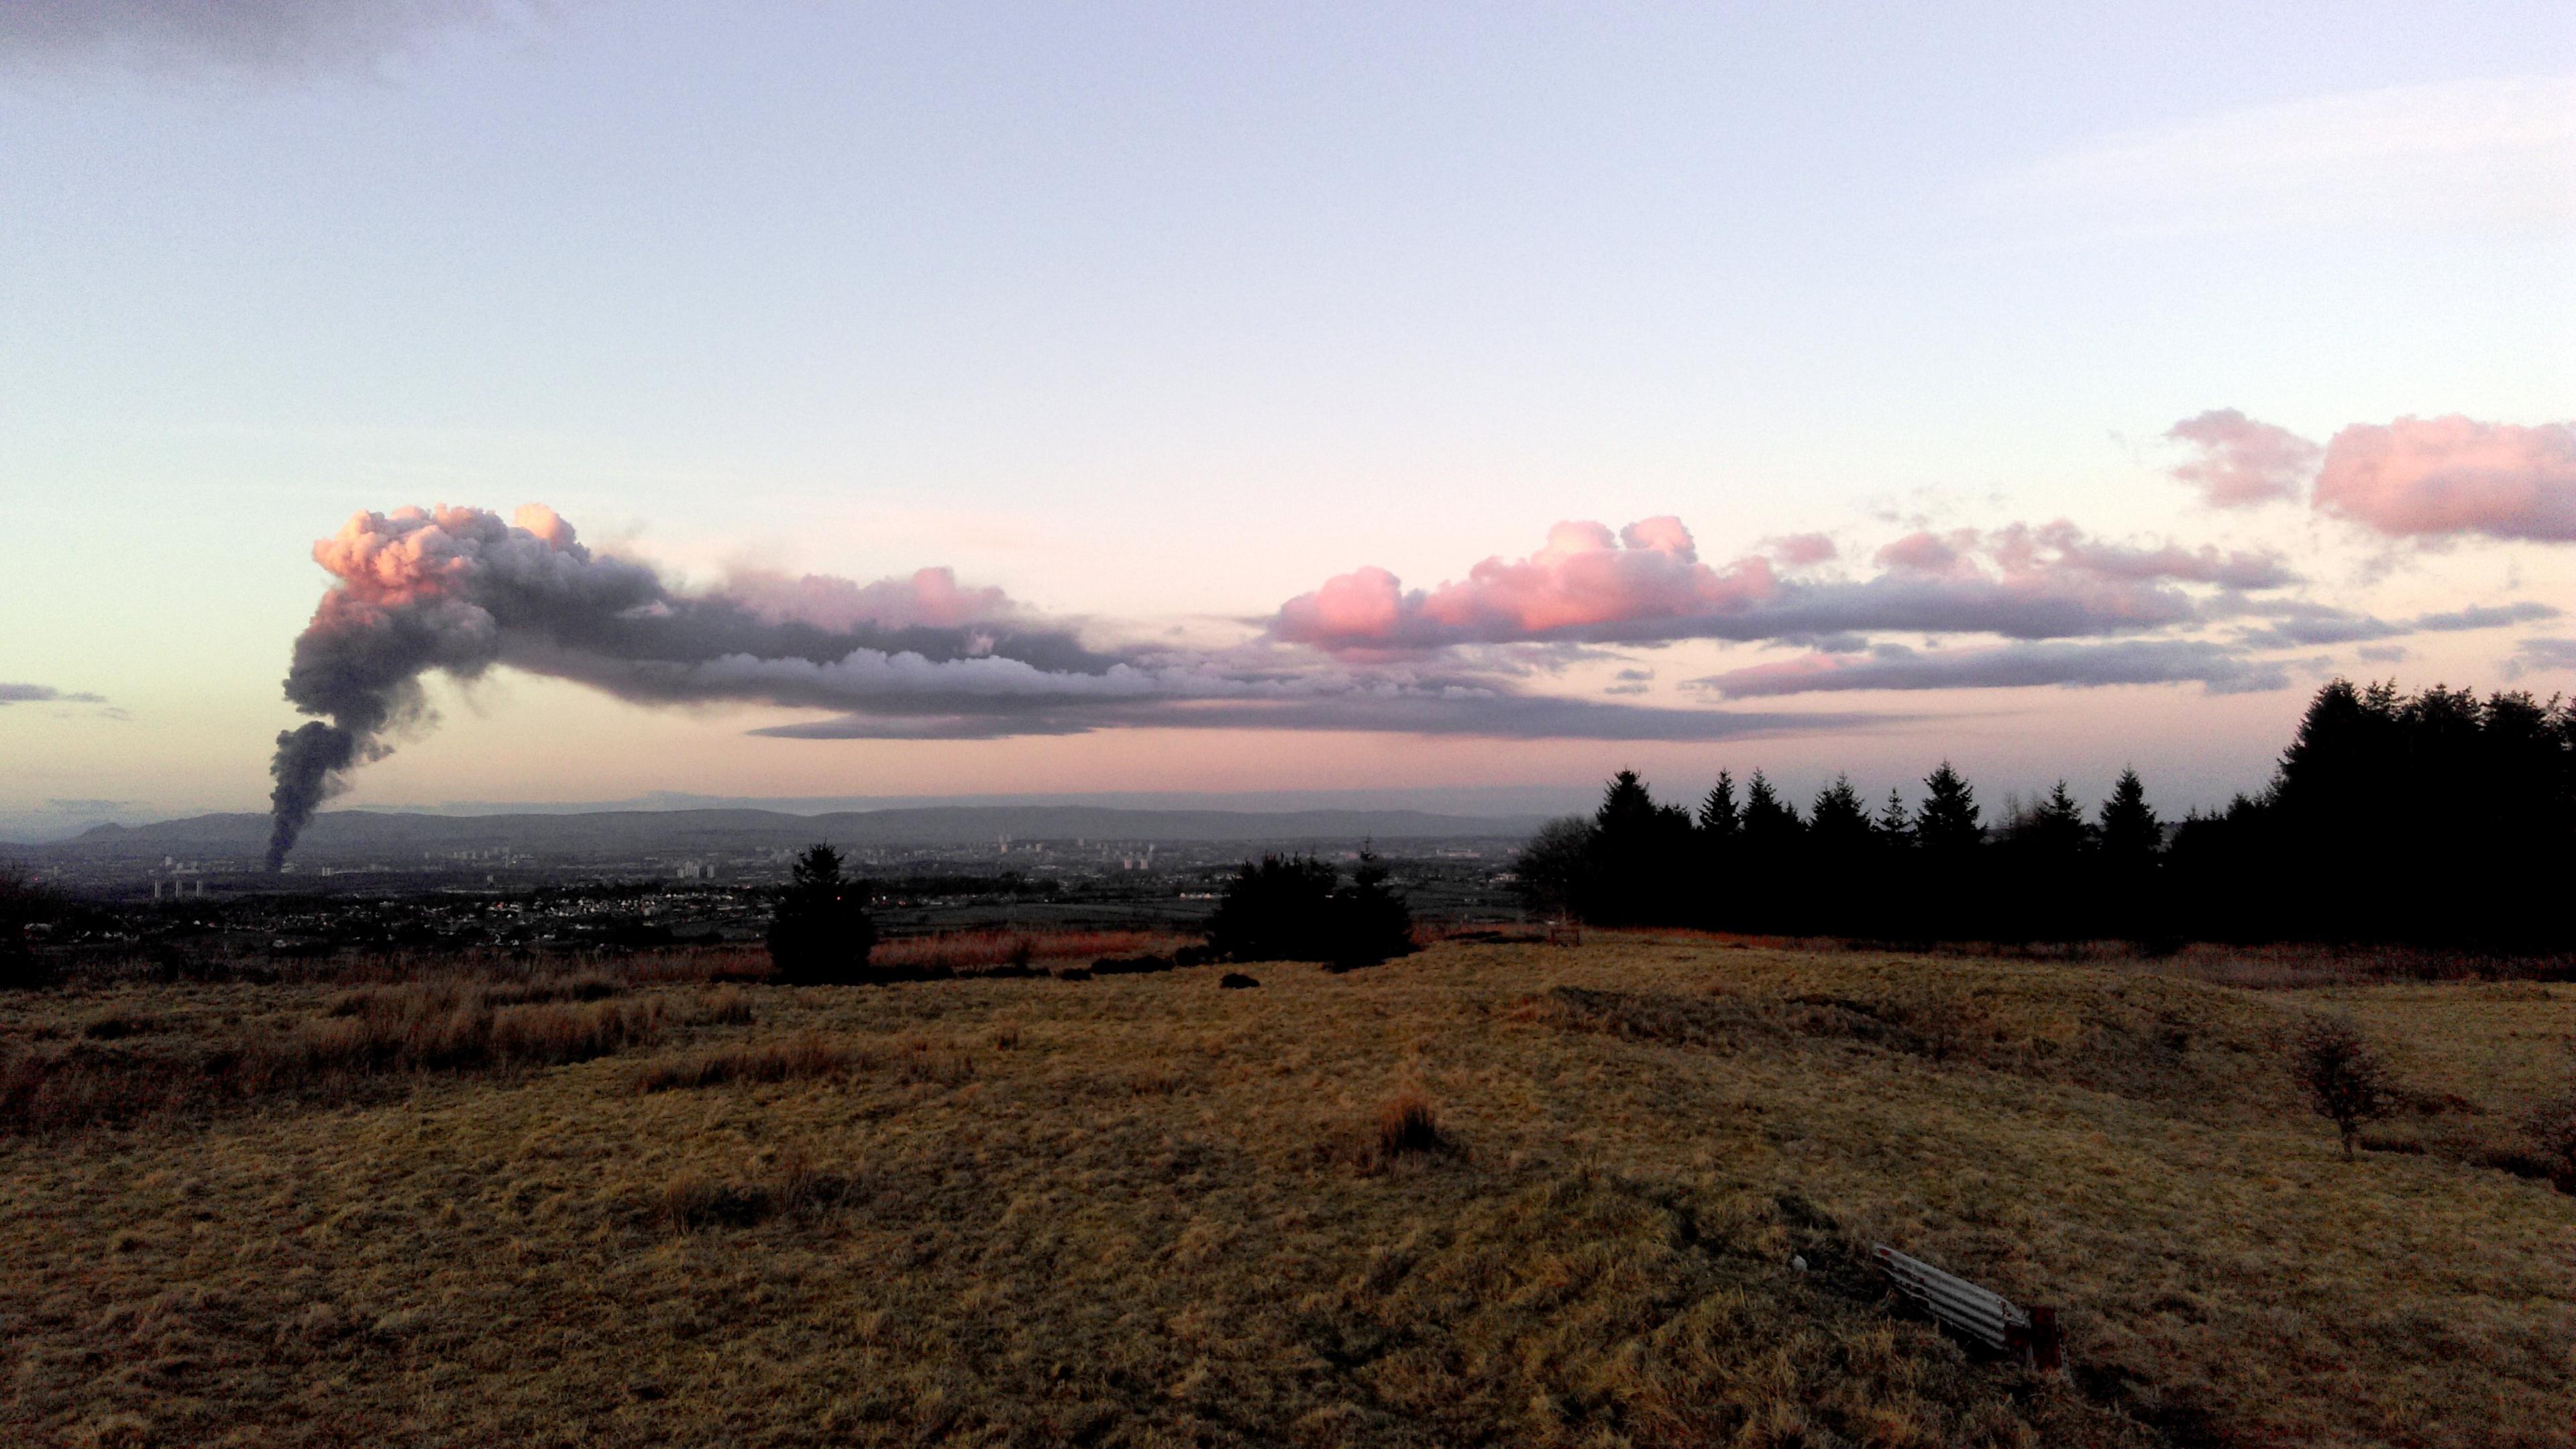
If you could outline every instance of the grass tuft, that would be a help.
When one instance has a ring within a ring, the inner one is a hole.
[[[1433,1153],[1446,1150],[1450,1145],[1440,1128],[1431,1101],[1419,1091],[1407,1090],[1383,1103],[1377,1113],[1377,1141],[1381,1155],[1388,1161],[1408,1155]]]

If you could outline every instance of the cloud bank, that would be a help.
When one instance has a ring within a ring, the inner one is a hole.
[[[2171,469],[2174,477],[2198,489],[2213,506],[2240,507],[2296,497],[2307,484],[2312,508],[2390,538],[2430,543],[2468,536],[2536,542],[2576,542],[2576,428],[2562,422],[2525,426],[2477,421],[2458,415],[2346,426],[2321,447],[2285,429],[2228,409],[2208,412],[2174,425],[2166,437],[2196,450],[2197,456]]]
[[[1051,618],[939,568],[870,583],[814,575],[738,574],[705,593],[677,589],[644,564],[591,551],[552,510],[531,505],[506,522],[487,510],[447,507],[358,514],[312,554],[335,581],[294,646],[285,697],[314,720],[277,737],[270,864],[280,863],[309,817],[355,768],[385,755],[403,733],[429,720],[422,678],[433,670],[470,680],[499,665],[574,681],[641,703],[740,702],[843,711],[839,718],[777,727],[763,733],[806,738],[969,739],[1076,733],[1110,727],[1400,731],[1419,734],[1713,740],[1818,721],[1526,695],[1498,668],[1354,667],[1264,645],[1217,651],[1085,642],[1079,620]]]
[[[1266,626],[1271,638],[1356,658],[1420,652],[1461,645],[1548,642],[1653,644],[1689,639],[1807,643],[1828,635],[1870,631],[1990,633],[2023,640],[2115,634],[2198,621],[2205,609],[2185,584],[2254,592],[2284,588],[2299,578],[2277,554],[2094,540],[2070,522],[1908,535],[1877,551],[1878,574],[1860,579],[1785,578],[1758,554],[1715,567],[1700,560],[1692,536],[1677,518],[1661,517],[1632,524],[1616,534],[1597,522],[1560,522],[1539,550],[1519,560],[1487,558],[1463,580],[1411,591],[1383,568],[1363,567],[1284,604]]]

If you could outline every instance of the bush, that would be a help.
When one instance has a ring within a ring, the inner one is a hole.
[[[865,889],[842,875],[843,856],[825,843],[810,847],[794,865],[790,883],[782,892],[765,941],[781,980],[793,984],[839,984],[866,980],[869,956],[875,941],[874,924],[865,909]]]
[[[1354,883],[1343,887],[1335,867],[1310,855],[1264,856],[1258,863],[1246,862],[1227,885],[1209,927],[1209,953],[1218,958],[1242,961],[1295,960],[1326,962],[1338,969],[1374,964],[1412,950],[1410,907],[1387,885],[1388,873],[1373,851],[1363,850]]]
[[[2352,1159],[2362,1126],[2390,1115],[2399,1101],[2391,1073],[2384,1062],[2347,1020],[2320,1016],[2298,1029],[2291,1042],[2292,1071],[2317,1113],[2336,1123],[2346,1160]]]

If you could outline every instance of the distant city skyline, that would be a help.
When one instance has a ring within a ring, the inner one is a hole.
[[[2259,785],[2314,687],[2333,675],[2576,691],[2576,16],[2560,7],[2034,16],[2018,10],[1752,12],[954,7],[926,14],[696,5],[38,4],[0,15],[0,318],[0,839],[54,838],[93,821],[266,808],[291,647],[330,588],[343,640],[422,625],[420,716],[378,653],[298,696],[391,753],[332,776],[345,806],[723,799],[1313,799],[1578,804],[1623,765],[1679,797],[1760,766],[1801,796],[1842,770],[1875,796],[1951,758],[1995,801],[2067,778],[2090,799],[2131,762],[2172,814]]]

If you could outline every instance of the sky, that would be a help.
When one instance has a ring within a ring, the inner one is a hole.
[[[2332,676],[2576,691],[2576,19],[2565,5],[2271,7],[947,6],[326,0],[22,0],[0,31],[0,839],[211,810],[267,810],[282,730],[337,731],[291,764],[315,803],[375,807],[712,798],[1214,797],[1559,809],[1627,765],[1675,795],[1759,767],[1802,794],[1842,771],[1875,795],[1952,758],[1994,799],[2065,779],[2097,796],[2131,762],[2172,814],[2260,785],[2315,686]]]

